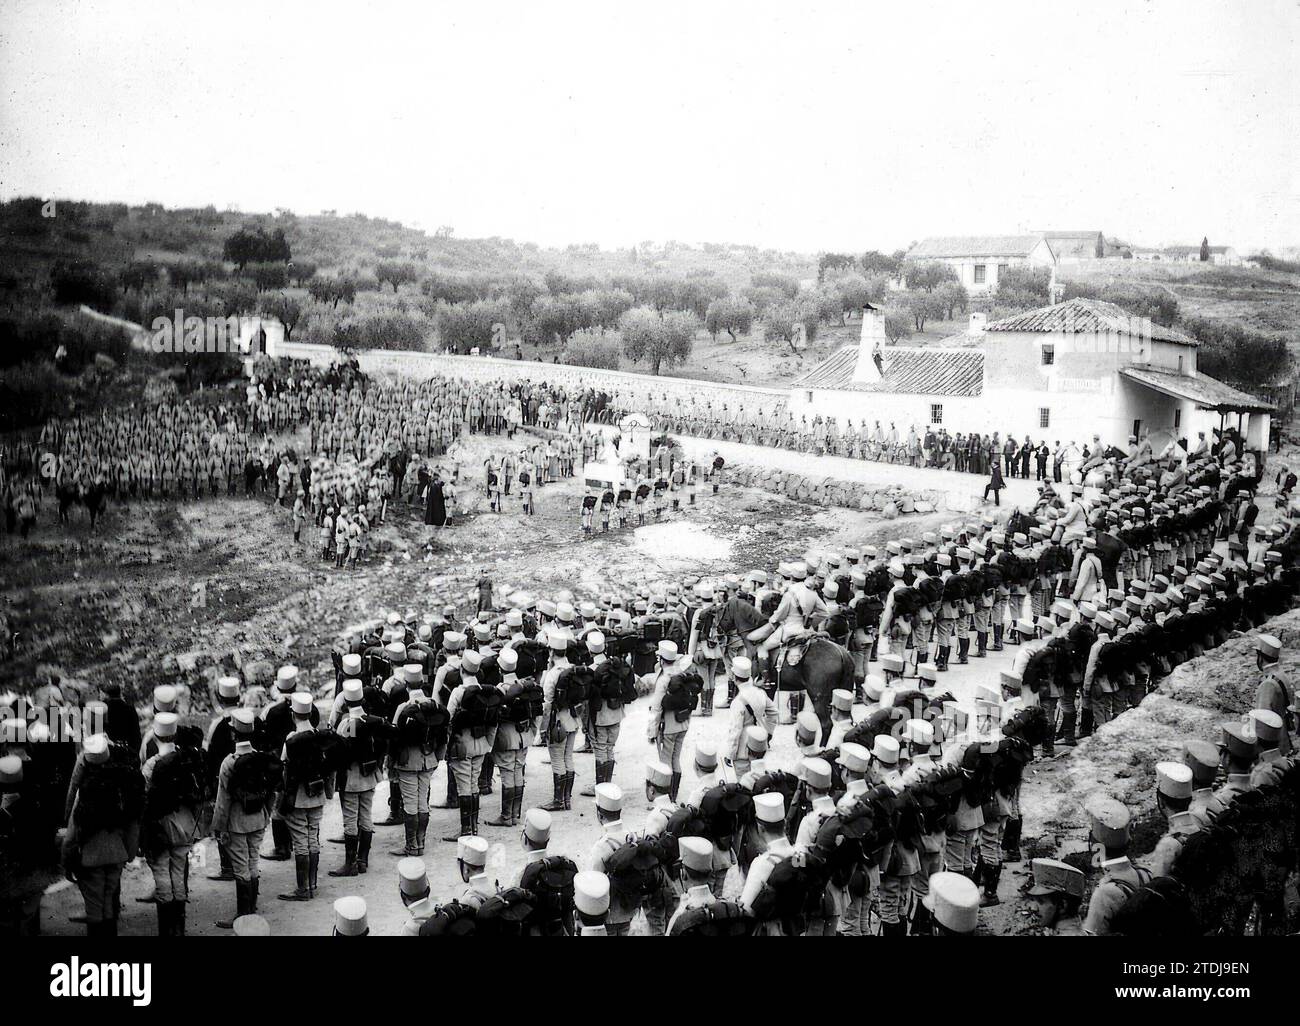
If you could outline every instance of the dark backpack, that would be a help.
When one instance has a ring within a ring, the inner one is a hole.
[[[525,935],[526,927],[534,912],[534,899],[530,892],[520,887],[513,887],[500,892],[486,899],[477,911],[475,936],[516,937]]]
[[[750,935],[753,928],[753,921],[738,903],[728,900],[720,900],[702,907],[685,911],[675,920],[670,936],[716,937],[741,937]]]
[[[283,767],[279,759],[272,753],[255,751],[237,757],[232,765],[228,785],[232,800],[239,803],[245,813],[253,814],[266,808],[272,795],[278,790],[282,782]]]
[[[402,747],[418,747],[427,754],[446,744],[449,717],[444,709],[431,702],[408,703],[399,714],[397,725],[397,744]]]
[[[514,723],[522,728],[541,716],[544,706],[544,692],[532,677],[516,681],[509,686],[505,694],[505,704],[502,718]]]
[[[922,593],[913,587],[903,586],[895,590],[893,608],[895,616],[909,616],[917,613],[924,603]]]
[[[146,800],[146,818],[158,819],[186,806],[195,807],[201,804],[205,797],[204,774],[204,760],[200,750],[192,748],[178,748],[158,758],[154,765]]]
[[[867,594],[857,602],[853,607],[855,614],[857,628],[865,630],[878,628],[884,605],[882,601],[876,594]]]
[[[581,717],[583,703],[587,701],[591,692],[594,675],[588,667],[570,666],[561,671],[556,682],[553,700],[553,709],[567,708],[573,717]]]
[[[664,851],[656,837],[629,838],[605,859],[605,871],[609,879],[611,891],[629,904],[639,903],[655,892],[660,882],[664,860]]]
[[[452,728],[454,732],[468,731],[476,740],[485,737],[498,723],[504,701],[504,697],[499,690],[479,684],[467,687],[463,694],[452,724]]]
[[[522,874],[519,886],[532,894],[534,902],[529,924],[543,930],[559,922],[567,933],[571,928],[574,905],[574,880],[578,871],[576,864],[566,856],[552,856],[528,864]]]
[[[143,776],[135,765],[124,758],[110,758],[109,762],[93,767],[88,764],[80,785],[74,813],[74,821],[83,840],[102,830],[120,829],[139,818],[144,808],[145,784]]]
[[[663,712],[674,714],[677,723],[687,719],[698,704],[699,697],[703,689],[703,683],[699,674],[692,670],[670,676],[667,682],[662,704]]]
[[[752,914],[757,922],[780,921],[787,934],[797,935],[802,934],[808,915],[820,913],[827,877],[824,862],[816,854],[804,853],[804,866],[796,866],[792,858],[787,856],[774,867],[752,903]]]
[[[635,676],[630,666],[625,662],[617,660],[607,660],[594,668],[594,686],[592,694],[607,708],[616,709],[632,704],[637,698]]]
[[[707,826],[707,837],[720,849],[730,848],[734,840],[754,818],[753,792],[739,783],[723,783],[710,788],[701,799],[700,812]]]
[[[439,907],[435,913],[421,924],[419,936],[471,936],[477,934],[477,910],[472,906],[457,901],[453,901]]]

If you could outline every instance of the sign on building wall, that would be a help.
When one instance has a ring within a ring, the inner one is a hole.
[[[1113,377],[1095,378],[1078,378],[1054,377],[1049,380],[1049,392],[1061,392],[1106,395],[1111,394],[1113,390]]]

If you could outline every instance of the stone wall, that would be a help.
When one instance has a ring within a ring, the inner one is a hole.
[[[726,472],[728,482],[784,495],[789,498],[821,505],[880,512],[887,519],[901,514],[934,512],[942,498],[940,494],[910,491],[897,486],[885,486],[839,480],[830,477],[802,475],[769,468],[731,465]]]

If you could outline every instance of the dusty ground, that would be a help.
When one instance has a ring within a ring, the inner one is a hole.
[[[520,585],[539,595],[569,587],[581,597],[667,577],[767,566],[813,547],[877,544],[942,523],[954,515],[942,513],[884,521],[869,513],[817,507],[752,490],[725,487],[718,497],[702,489],[697,506],[667,522],[584,540],[578,529],[579,485],[570,481],[537,491],[538,516],[523,519],[512,500],[505,515],[486,512],[486,499],[461,487],[467,513],[433,539],[414,508],[398,507],[375,536],[381,551],[354,572],[320,563],[313,542],[292,543],[288,514],[262,497],[206,500],[185,506],[154,502],[113,509],[95,536],[81,520],[61,530],[47,507],[31,539],[6,538],[0,553],[3,610],[20,636],[15,658],[5,664],[0,686],[24,685],[51,671],[96,685],[116,679],[143,696],[161,682],[188,684],[196,718],[206,722],[206,686],[220,671],[240,667],[249,680],[267,680],[279,663],[295,662],[322,695],[334,685],[328,652],[356,625],[392,608],[421,610],[451,602],[469,610],[482,568],[495,580],[498,594]],[[1101,788],[1149,809],[1152,766],[1190,736],[1212,736],[1224,713],[1180,693],[1232,661],[1223,651],[1179,672],[1166,690],[1070,755],[1031,765],[1024,790],[1026,851],[1077,851],[1080,845],[1079,810],[1088,793]],[[367,896],[376,933],[395,932],[403,917],[393,878],[401,830],[380,829],[366,878],[331,880],[324,872],[341,861],[341,848],[328,844],[322,862],[320,899],[308,905],[277,902],[273,895],[292,886],[292,864],[265,864],[262,908],[276,932],[328,933],[332,899],[351,892]],[[647,755],[644,699],[632,708],[619,741],[616,780],[626,790],[630,830],[644,818],[642,775]],[[233,901],[232,885],[207,882],[202,863],[216,854],[206,841],[196,848],[190,912],[190,932],[205,933]],[[457,827],[454,811],[434,811],[426,856],[435,893],[449,896],[457,886],[453,846],[436,840]],[[552,846],[582,862],[598,832],[589,799],[576,799],[574,812],[556,815]],[[1015,649],[951,670],[943,684],[970,710],[975,686],[1009,667]],[[152,890],[147,868],[138,863],[126,873],[124,933],[153,932],[153,909],[132,900]],[[1017,866],[1003,875],[1004,906],[984,914],[990,932],[1018,932],[1026,927],[1028,906],[1013,899],[1023,878]],[[56,884],[44,903],[44,928],[51,933],[77,932],[67,918],[81,911],[76,887]],[[516,830],[486,830],[493,843],[493,872],[502,882],[514,879],[523,863]],[[550,800],[550,780],[542,749],[531,752],[526,806]],[[461,454],[467,479],[501,440],[472,438]],[[691,738],[722,739],[725,717],[696,718]],[[774,744],[777,760],[793,761],[792,727],[781,727]],[[341,833],[337,803],[326,812],[324,836]],[[592,778],[591,756],[578,757],[579,789]],[[483,819],[499,811],[499,794],[483,797]],[[434,799],[440,800],[445,784],[441,769],[435,778]],[[682,790],[688,796],[696,783],[688,769]],[[381,785],[375,807],[382,808],[387,785]]]

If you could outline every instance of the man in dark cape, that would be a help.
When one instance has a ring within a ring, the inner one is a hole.
[[[446,510],[443,495],[443,486],[439,477],[435,475],[427,490],[426,508],[424,521],[426,525],[441,527],[446,524]]]

